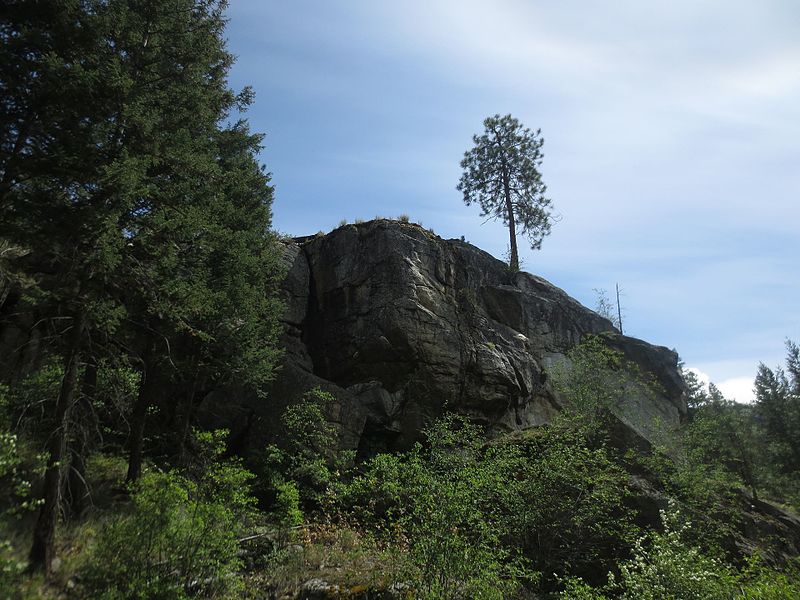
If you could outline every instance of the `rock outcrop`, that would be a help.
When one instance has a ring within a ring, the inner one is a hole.
[[[630,398],[628,410],[675,426],[686,416],[685,391],[674,352],[619,334],[609,322],[540,277],[525,273],[511,273],[505,264],[462,240],[443,240],[418,225],[378,219],[364,224],[342,226],[326,235],[299,238],[285,243],[285,259],[288,273],[284,286],[286,309],[284,317],[286,354],[280,374],[271,391],[270,413],[263,420],[274,422],[276,404],[290,404],[315,385],[332,392],[337,401],[331,418],[340,425],[343,445],[366,453],[385,448],[403,448],[416,439],[429,420],[449,409],[469,415],[497,431],[519,429],[546,423],[559,410],[560,402],[548,379],[548,370],[587,334],[605,334],[607,342],[656,379],[661,390],[651,398]],[[622,417],[637,436],[649,437],[647,428]]]

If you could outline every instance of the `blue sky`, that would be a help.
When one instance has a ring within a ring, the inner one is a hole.
[[[282,232],[298,236],[333,229],[340,220],[406,214],[445,237],[462,237],[501,258],[507,249],[507,233],[500,222],[483,223],[475,206],[466,207],[455,187],[460,175],[459,161],[487,115],[510,113],[545,137],[543,177],[560,219],[538,253],[522,250],[523,268],[546,278],[592,308],[596,289],[622,286],[625,332],[678,350],[685,362],[713,379],[729,397],[748,401],[758,361],[774,366],[783,362],[785,337],[800,341],[800,4],[795,0],[615,1],[407,0],[403,2],[300,0],[292,2],[233,0],[229,12],[229,48],[239,58],[231,73],[232,86],[252,85],[257,100],[247,115],[254,130],[267,133],[262,160],[272,173],[276,191],[274,225]]]

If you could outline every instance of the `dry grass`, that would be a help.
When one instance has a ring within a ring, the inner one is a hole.
[[[351,527],[319,524],[298,530],[272,555],[268,568],[258,570],[245,577],[247,589],[263,591],[268,588],[275,597],[293,597],[302,584],[312,579],[320,579],[338,588],[338,598],[357,598],[371,591],[387,590],[392,584],[407,580],[409,571],[408,563],[403,552],[382,544]]]

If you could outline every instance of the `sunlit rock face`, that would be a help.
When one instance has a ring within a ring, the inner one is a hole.
[[[656,420],[663,426],[676,425],[686,416],[685,390],[673,351],[618,334],[610,323],[540,277],[526,273],[511,273],[505,264],[462,240],[444,240],[417,225],[378,219],[364,224],[342,226],[326,235],[298,238],[285,244],[285,361],[267,401],[255,408],[263,420],[274,421],[276,408],[295,401],[315,385],[331,391],[337,400],[330,416],[340,425],[343,445],[366,453],[381,449],[407,447],[431,419],[448,410],[468,414],[494,431],[521,429],[546,423],[561,407],[547,374],[587,334],[607,333],[609,344],[654,377],[661,389],[652,397],[628,397],[619,415],[631,433],[647,439],[651,434],[645,423]]]

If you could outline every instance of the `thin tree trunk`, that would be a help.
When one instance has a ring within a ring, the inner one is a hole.
[[[180,438],[178,444],[178,465],[184,467],[188,465],[188,445],[195,406],[195,400],[197,383],[195,381],[187,395],[182,413],[180,416],[178,429]]]
[[[15,345],[14,340],[17,338],[18,334],[12,324],[15,320],[12,316],[13,311],[15,310],[21,298],[20,292],[13,287],[6,291],[5,295],[0,303],[0,352],[2,352],[7,356],[6,363],[0,369],[0,377],[9,381],[15,376],[15,368],[20,354],[19,350],[14,350]],[[16,359],[11,361],[12,357]]]
[[[504,191],[510,239],[510,268],[512,272],[519,271],[519,260],[516,236],[516,232],[515,217],[511,200],[510,183],[507,171],[504,171],[503,178]]]
[[[50,573],[55,552],[55,536],[60,504],[63,471],[62,466],[66,453],[67,425],[68,412],[74,398],[77,387],[81,342],[86,320],[86,310],[82,307],[73,320],[73,329],[66,358],[64,375],[56,405],[54,427],[48,443],[48,458],[44,481],[44,501],[34,530],[33,541],[29,557],[31,570],[44,569],[45,573]]]
[[[90,490],[86,480],[86,459],[89,449],[90,429],[95,425],[92,401],[96,393],[98,368],[96,361],[92,361],[86,365],[78,401],[76,408],[78,412],[78,417],[72,421],[80,423],[69,443],[69,469],[67,479],[69,514],[78,516],[86,509],[90,494]]]
[[[143,454],[143,441],[147,410],[151,405],[153,393],[155,389],[155,362],[154,357],[155,351],[152,339],[147,339],[141,383],[131,417],[131,427],[129,443],[129,461],[126,479],[128,483],[136,481],[141,473]]]

